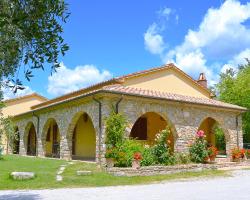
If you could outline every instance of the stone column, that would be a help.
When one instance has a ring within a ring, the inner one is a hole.
[[[178,152],[188,152],[189,149],[189,145],[194,141],[195,135],[197,131],[198,127],[193,126],[181,125],[175,125],[176,130],[177,134],[177,138],[175,142],[175,151]]]
[[[70,148],[72,147],[69,147],[69,144],[70,140],[68,143],[67,137],[65,135],[61,135],[60,146],[60,158],[63,159],[69,160],[73,159],[71,157],[71,152]]]
[[[26,149],[25,148],[23,139],[20,138],[19,150],[19,154],[22,155],[26,155]]]
[[[37,156],[42,157],[46,156],[45,155],[42,143],[41,137],[38,137],[37,140]]]
[[[24,138],[25,130],[24,125],[20,125],[22,126],[19,126],[19,135],[20,139],[19,148],[19,155],[26,155],[27,153],[25,146]]]

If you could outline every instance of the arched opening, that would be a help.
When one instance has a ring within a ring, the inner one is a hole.
[[[18,127],[17,127],[13,130],[15,131],[13,139],[13,143],[12,152],[14,154],[19,154],[20,140],[20,136]]]
[[[226,141],[225,134],[222,128],[218,122],[214,119],[209,117],[204,120],[203,121],[200,126],[199,129],[199,130],[203,130],[205,132],[207,143],[208,141],[208,146],[213,146],[217,148],[219,152],[219,155],[226,155]]]
[[[170,123],[169,125],[166,119],[165,119],[160,115],[154,112],[147,112],[138,118],[132,128],[130,133],[130,137],[143,142],[150,145],[153,145],[155,141],[155,138],[156,134],[165,129],[167,128],[165,127],[170,127],[171,132],[170,133],[168,140],[170,141],[170,145],[172,152],[174,149],[174,139],[173,130],[171,130],[171,128]]]
[[[94,127],[91,119],[87,113],[81,113],[81,114],[74,117],[73,120],[72,125],[72,132],[70,135],[72,143],[72,159],[79,160],[89,160],[94,161],[96,156],[96,136]]]
[[[36,150],[37,140],[35,126],[32,124],[34,123],[32,123],[28,131],[27,140],[27,155],[34,156],[36,155]]]
[[[46,124],[45,132],[45,136],[43,138],[44,148],[45,156],[47,157],[60,158],[60,135],[58,126],[55,120],[54,119],[50,119]]]

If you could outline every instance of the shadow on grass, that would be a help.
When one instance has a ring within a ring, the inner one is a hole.
[[[0,200],[37,200],[41,199],[38,194],[32,194],[24,193],[20,193],[18,194],[12,194],[0,195]]]

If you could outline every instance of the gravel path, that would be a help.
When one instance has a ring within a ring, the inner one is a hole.
[[[38,190],[24,191],[0,191],[0,200],[72,200],[142,200],[159,200],[157,199],[166,200],[220,200],[250,200],[250,170],[239,170],[234,172],[234,177],[226,177],[206,179],[202,179],[183,181],[174,181],[157,184],[134,186],[123,186],[109,187],[73,189]]]

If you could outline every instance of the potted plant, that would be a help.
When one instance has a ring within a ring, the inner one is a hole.
[[[210,160],[210,162],[214,162],[216,157],[218,153],[218,149],[214,146],[210,146],[209,148],[208,146],[208,156]]]
[[[238,162],[242,160],[245,156],[245,149],[241,149],[236,147],[232,149],[232,159],[234,162]]]
[[[137,169],[141,168],[140,167],[140,161],[142,160],[142,156],[140,152],[136,152],[135,154],[134,152],[133,158],[134,158],[132,162],[132,168]]]
[[[114,167],[116,155],[116,149],[114,148],[109,148],[111,149],[107,149],[105,154],[106,162],[107,167],[110,168]]]

